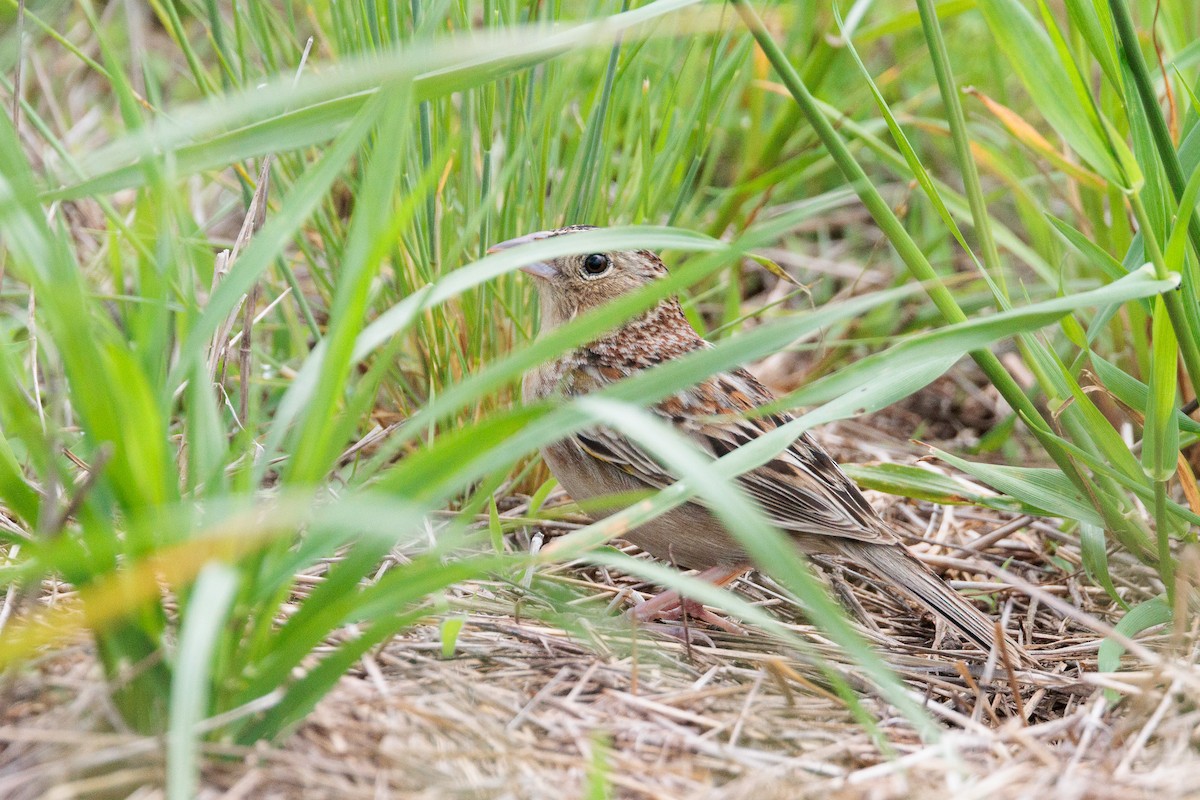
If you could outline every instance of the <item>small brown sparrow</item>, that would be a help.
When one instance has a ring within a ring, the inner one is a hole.
[[[739,486],[760,505],[772,523],[790,534],[802,553],[839,556],[863,566],[906,592],[986,652],[995,644],[994,622],[965,600],[909,553],[844,472],[807,432],[773,460],[740,476]],[[591,392],[647,368],[711,346],[690,327],[676,298],[670,298],[610,333],[527,373],[522,384],[525,402]],[[714,375],[698,385],[665,398],[650,408],[710,455],[720,457],[793,419],[784,412],[748,417],[745,413],[775,400],[770,391],[743,368]],[[537,278],[543,332],[668,274],[657,255],[642,250],[575,255],[529,264],[521,269]],[[567,492],[578,501],[670,486],[677,479],[633,442],[609,428],[584,430],[541,450],[544,460]],[[751,560],[715,516],[694,500],[627,533],[624,537],[652,555],[682,567],[703,570],[700,576],[721,586],[751,569]],[[529,234],[492,247],[490,252],[593,228],[586,225]],[[638,617],[664,611],[672,603],[661,598],[642,605]],[[1017,645],[1005,641],[1017,658],[1028,658]]]

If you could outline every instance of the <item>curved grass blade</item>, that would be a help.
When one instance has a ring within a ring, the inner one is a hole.
[[[283,74],[261,86],[220,96],[176,110],[141,131],[126,136],[81,160],[82,170],[93,177],[47,192],[42,200],[63,200],[113,192],[139,184],[142,177],[136,163],[183,150],[183,169],[212,167],[278,150],[280,141],[296,148],[326,140],[344,122],[356,117],[367,100],[379,96],[379,89],[399,81],[413,84],[417,101],[461,91],[584,46],[604,45],[644,24],[697,4],[700,0],[656,0],[640,8],[571,27],[537,25],[463,34],[436,41],[423,39],[379,55],[348,60],[320,74],[306,74],[297,81],[292,74]],[[218,141],[219,160],[209,161],[197,143],[228,135],[231,129],[241,128],[241,148],[228,139]],[[706,27],[703,16],[681,23],[689,29]],[[304,120],[298,132],[297,119]],[[327,133],[321,137],[322,122]]]
[[[1153,627],[1170,623],[1173,617],[1170,606],[1163,597],[1155,597],[1131,608],[1115,626],[1115,630],[1126,637],[1133,638],[1138,634]],[[1097,669],[1102,672],[1115,672],[1119,669],[1121,656],[1125,651],[1125,647],[1115,639],[1108,638],[1101,642],[1097,658]],[[1115,690],[1106,690],[1106,694],[1113,703],[1117,698]]]
[[[1103,520],[1069,480],[1058,470],[1045,468],[1002,466],[968,461],[932,446],[931,450],[940,459],[984,482],[999,491],[1016,498],[1041,511],[1047,516],[1058,516],[1103,527]]]
[[[214,561],[203,568],[198,575],[184,614],[180,634],[180,642],[173,670],[170,699],[170,717],[167,735],[167,800],[189,800],[195,796],[199,783],[199,754],[198,725],[208,711],[210,700],[212,669],[218,639],[237,590],[239,576],[232,567]]]
[[[1112,580],[1108,566],[1107,543],[1105,532],[1102,527],[1086,523],[1080,523],[1080,540],[1082,563],[1089,577],[1104,589],[1110,598],[1127,611],[1130,607],[1117,592]]]

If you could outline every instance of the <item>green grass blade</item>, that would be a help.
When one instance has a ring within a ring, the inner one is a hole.
[[[198,726],[209,710],[211,674],[216,643],[232,602],[239,578],[235,570],[223,564],[212,563],[200,572],[190,597],[184,622],[181,627],[179,648],[173,672],[170,703],[170,718],[167,740],[167,800],[189,800],[195,796],[199,785],[200,753]]]
[[[1102,527],[1103,521],[1084,496],[1057,470],[1043,468],[1003,466],[968,461],[936,448],[930,448],[938,458],[985,483],[995,489],[1020,500],[1050,516],[1059,516]]]
[[[1170,607],[1163,598],[1157,597],[1139,604],[1131,608],[1114,627],[1117,632],[1127,637],[1131,638],[1148,629],[1169,623],[1173,617]],[[1120,659],[1126,648],[1114,639],[1105,639],[1100,645],[1097,667],[1100,672],[1117,672]],[[1115,700],[1115,693],[1110,692],[1110,699]]]
[[[1060,60],[1054,46],[1046,32],[1017,0],[982,0],[979,5],[998,46],[1005,55],[1041,113],[1054,128],[1097,173],[1116,185],[1128,189],[1136,185],[1124,173],[1121,163],[1114,157],[1101,123],[1089,99],[1083,102],[1073,73]]]

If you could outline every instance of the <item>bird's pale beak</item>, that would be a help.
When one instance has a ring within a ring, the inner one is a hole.
[[[492,254],[504,250],[509,249],[550,237],[553,232],[547,231],[539,231],[502,242],[488,248],[487,253]],[[539,261],[522,266],[520,269],[528,274],[544,279],[553,279],[559,275],[558,271],[551,263]]]

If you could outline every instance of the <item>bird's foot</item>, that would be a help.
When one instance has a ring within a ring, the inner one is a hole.
[[[688,631],[687,624],[693,622],[706,624],[737,635],[743,635],[747,632],[735,623],[710,611],[697,601],[681,597],[677,592],[669,591],[637,605],[627,613],[630,618],[640,622],[681,620],[686,624],[678,627],[680,638],[688,639],[692,632]],[[676,626],[670,626],[671,635],[675,635]]]

